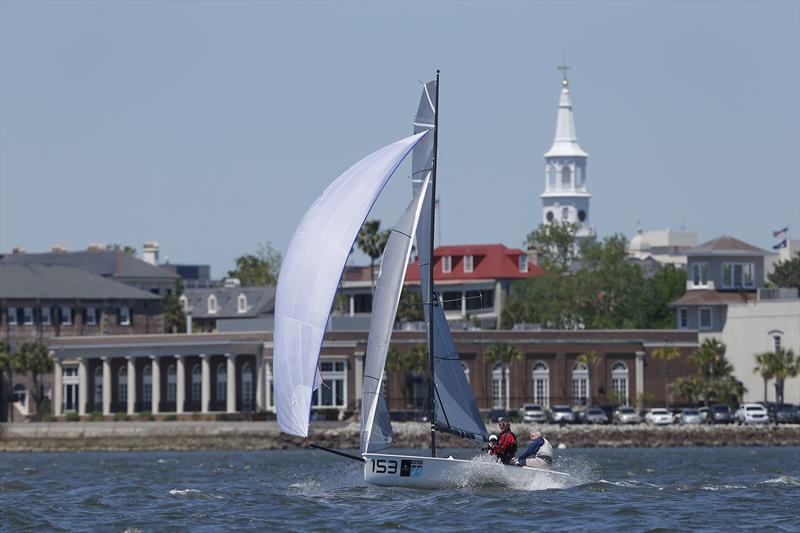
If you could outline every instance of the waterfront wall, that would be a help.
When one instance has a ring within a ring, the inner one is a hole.
[[[304,439],[282,435],[274,422],[78,422],[70,423],[0,424],[0,452],[65,451],[227,450],[261,450],[298,448],[304,446]],[[688,426],[657,427],[637,426],[582,426],[564,427],[546,425],[538,426],[554,445],[563,444],[568,447],[639,447],[800,446],[800,425],[755,427],[751,426]],[[353,423],[321,423],[313,429],[311,442],[333,448],[358,448],[360,425]],[[395,423],[395,448],[425,448],[429,446],[429,426],[417,423]],[[469,447],[471,442],[446,434],[437,434],[437,443],[442,447]],[[522,443],[527,441],[528,426],[518,424],[513,428]]]

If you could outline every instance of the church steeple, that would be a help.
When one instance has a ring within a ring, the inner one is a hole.
[[[568,80],[566,74],[567,66],[563,65],[557,68],[563,71],[562,88],[560,94],[554,141],[551,147],[544,155],[546,162],[545,192],[541,195],[543,202],[542,223],[551,223],[557,221],[579,224],[578,237],[583,238],[594,235],[594,229],[589,226],[589,201],[591,197],[586,188],[586,170],[588,155],[578,144]]]

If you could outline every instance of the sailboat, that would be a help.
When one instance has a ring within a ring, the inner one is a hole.
[[[357,234],[378,196],[404,159],[412,153],[412,199],[393,228],[384,250],[374,296],[363,378],[360,454],[366,483],[377,485],[432,489],[473,484],[511,484],[544,476],[567,475],[549,470],[503,465],[495,462],[437,457],[436,432],[445,432],[483,443],[489,437],[467,380],[433,281],[432,269],[438,133],[439,71],[435,80],[424,84],[412,135],[372,153],[344,172],[319,196],[306,213],[292,239],[283,260],[276,291],[273,374],[278,426],[285,433],[308,438],[312,395],[322,383],[318,365],[322,341],[339,280]],[[386,398],[381,394],[384,369],[395,318],[414,237],[417,243],[429,354],[428,412],[430,423],[430,456],[388,454],[393,435]]]

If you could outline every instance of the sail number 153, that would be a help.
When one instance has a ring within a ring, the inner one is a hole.
[[[372,472],[380,474],[396,474],[398,471],[398,462],[394,460],[376,459],[372,461]]]

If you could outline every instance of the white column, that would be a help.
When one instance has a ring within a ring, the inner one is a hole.
[[[362,393],[363,383],[364,363],[365,353],[360,351],[355,353],[355,391],[356,401],[355,403],[356,407],[363,409],[363,398]]]
[[[575,175],[576,171],[576,167],[573,163],[569,165],[570,169],[570,174],[571,182],[570,180],[571,190],[574,191],[575,190],[576,184],[576,177]]]
[[[176,355],[176,382],[177,380],[176,389],[176,414],[181,414],[184,412],[185,396],[185,365],[183,356],[179,355]]]
[[[103,402],[102,412],[104,416],[109,416],[111,413],[112,384],[110,359],[107,357],[102,357],[103,371],[103,377],[102,375],[103,382],[102,386]]]
[[[461,313],[462,317],[466,317],[467,315],[467,310],[466,291],[462,289],[461,300]]]
[[[644,393],[644,363],[645,351],[637,351],[636,354],[635,370],[636,384],[636,395],[635,402],[639,400],[640,396]]]
[[[355,307],[354,296],[350,294],[349,299],[349,317],[353,317],[355,313]]]
[[[136,382],[135,361],[134,357],[130,356],[126,357],[127,363],[127,377],[128,381],[127,394],[127,414],[131,415],[135,414],[136,390]]]
[[[160,366],[160,361],[158,356],[151,356],[151,398],[152,400],[151,411],[154,415],[159,413],[161,383]]]
[[[78,385],[78,412],[79,416],[86,416],[86,409],[88,385],[88,381],[87,377],[88,375],[86,358],[83,357],[79,358],[78,373],[79,384]]]
[[[62,416],[62,396],[63,392],[62,377],[62,368],[60,360],[54,357],[54,379],[53,402],[53,412],[54,416]],[[50,352],[52,357],[53,352]]]
[[[256,407],[257,411],[264,411],[266,407],[265,396],[266,381],[265,370],[265,360],[263,351],[264,351],[262,346],[256,353],[256,386],[255,390],[256,394]]]
[[[226,405],[226,413],[236,413],[237,386],[236,388],[236,354],[226,354],[227,362],[226,374],[227,376]]]
[[[201,406],[201,413],[209,413],[210,387],[210,357],[206,354],[201,354],[200,356],[202,364],[201,366],[202,372]]]

